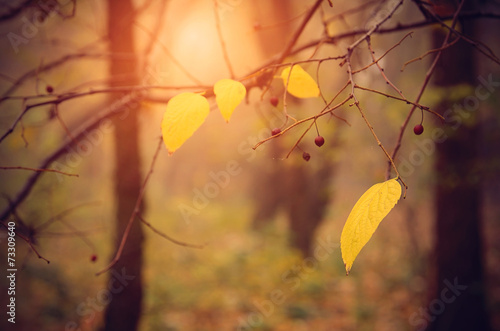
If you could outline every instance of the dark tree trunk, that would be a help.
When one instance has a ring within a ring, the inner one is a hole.
[[[435,194],[436,208],[435,244],[433,256],[436,260],[435,278],[431,282],[430,299],[426,314],[422,314],[428,331],[463,330],[490,330],[489,319],[485,302],[485,283],[483,273],[481,195],[481,167],[479,163],[479,127],[477,114],[480,110],[470,111],[465,104],[470,93],[453,100],[442,100],[437,110],[447,118],[444,142],[436,142],[437,157],[435,162],[436,186]],[[461,41],[442,53],[434,84],[438,87],[458,91],[459,84],[466,84],[472,87],[478,85],[474,50],[469,43]],[[462,22],[463,33],[473,38],[477,35],[472,21]],[[436,31],[433,38],[435,48],[440,47],[443,39],[443,31]]]
[[[292,245],[300,250],[304,257],[313,256],[313,241],[316,229],[320,224],[323,219],[330,197],[329,187],[330,179],[334,171],[335,166],[324,160],[320,160],[325,163],[318,169],[313,170],[311,166],[290,167],[288,172],[289,178],[293,191],[289,192],[290,195],[287,207],[288,215],[292,232]]]
[[[115,175],[116,217],[116,247],[118,247],[134,208],[141,186],[140,159],[138,141],[138,105],[135,101],[127,102],[114,119],[115,135],[115,160],[116,164]],[[104,330],[128,331],[137,330],[141,312],[142,298],[142,249],[143,235],[140,222],[136,220],[133,225],[119,262],[114,266],[110,276],[110,281],[115,283],[112,297],[105,313]],[[134,51],[133,25],[134,9],[131,0],[108,0],[108,18],[109,48],[111,53],[121,55],[118,59],[111,61],[110,70],[111,86],[125,85],[129,86],[138,84],[137,69],[137,62]]]

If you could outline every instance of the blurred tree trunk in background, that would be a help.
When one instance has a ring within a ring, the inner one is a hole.
[[[115,167],[116,227],[116,248],[118,248],[126,227],[133,212],[136,201],[141,188],[140,159],[138,141],[138,105],[128,102],[114,119],[115,137]],[[117,278],[116,274],[125,275],[123,290],[118,293],[114,293],[105,313],[105,322],[104,329],[121,331],[136,330],[140,319],[142,299],[142,248],[143,236],[141,223],[136,220],[131,229],[121,257],[117,264],[113,267],[110,277],[110,281]],[[110,66],[110,86],[134,86],[139,84],[137,59],[134,52],[133,24],[135,15],[132,0],[108,0],[108,19],[109,49],[112,54],[119,54],[119,58],[113,57]]]
[[[313,244],[315,232],[323,219],[330,200],[330,194],[329,185],[334,172],[334,165],[324,160],[318,169],[306,165],[289,167],[289,178],[292,189],[287,208],[290,225],[292,232],[292,244],[301,251],[304,257],[313,256]]]
[[[428,307],[428,331],[461,330],[490,330],[489,315],[486,308],[485,290],[486,286],[483,270],[483,242],[481,204],[481,178],[484,174],[480,156],[480,128],[478,111],[470,110],[474,105],[467,103],[467,97],[474,96],[478,82],[477,61],[488,61],[484,56],[480,56],[471,44],[461,40],[443,52],[435,75],[434,85],[448,92],[444,95],[461,94],[453,99],[449,97],[441,102],[436,109],[447,118],[448,123],[444,127],[446,140],[436,143],[437,157],[435,165],[436,187],[435,197],[436,211],[435,245],[433,254],[436,265],[435,275],[431,282],[431,288]],[[460,30],[466,35],[476,40],[480,36],[472,19],[460,23]],[[433,40],[433,48],[441,47],[445,32],[439,29],[434,31]],[[473,1],[464,5],[464,10],[473,10]],[[471,87],[462,94],[464,84]]]
[[[280,208],[284,210],[287,216],[291,232],[291,244],[305,256],[312,255],[313,243],[315,232],[323,219],[330,198],[329,187],[335,166],[327,157],[310,161],[282,162],[271,157],[282,158],[292,146],[278,139],[271,142],[268,148],[272,149],[268,163],[255,176],[254,195],[256,209],[253,221],[254,228],[261,229],[276,215]],[[272,13],[266,22],[257,22],[256,27],[263,27],[259,34],[261,47],[264,55],[271,57],[280,53],[291,38],[291,32],[295,30],[292,23],[300,22],[300,20],[294,20],[293,13],[289,5],[279,0],[273,0],[260,5],[266,8],[256,8],[256,16],[261,18],[260,13]],[[271,90],[265,96],[268,100],[272,94],[280,99],[278,106],[282,106],[282,89],[278,93]],[[291,106],[299,107],[301,101],[289,96],[287,103]],[[334,148],[333,138],[326,137],[329,146],[323,148]],[[266,100],[265,104],[272,108],[271,104]],[[277,121],[271,125],[276,125]]]

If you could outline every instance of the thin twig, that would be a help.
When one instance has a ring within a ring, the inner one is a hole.
[[[413,105],[416,107],[425,111],[427,111],[436,116],[442,120],[444,120],[444,117],[438,113],[432,110],[428,107],[417,103],[415,103],[405,98],[405,99],[384,93],[380,91],[356,85],[355,88],[362,90],[363,90],[382,95],[386,97],[405,102],[405,103]]]
[[[401,44],[408,36],[412,36],[413,32],[413,31],[409,32],[404,36],[404,37],[400,39],[400,41],[391,47],[382,54],[379,58],[375,59],[373,59],[371,63],[360,69],[353,71],[353,75],[363,71],[376,64],[380,61],[391,51],[397,47],[401,45]]]
[[[107,271],[115,265],[119,261],[129,234],[133,223],[137,215],[138,215],[145,191],[146,186],[154,170],[154,166],[162,146],[163,142],[160,136],[156,150],[153,156],[149,170],[146,176],[142,185],[137,199],[134,208],[134,210],[129,219],[128,223],[121,240],[120,244],[116,253],[112,261],[105,268],[100,271],[96,273],[97,276]]]
[[[163,42],[155,37],[155,33],[151,32],[144,26],[138,22],[135,22],[135,25],[150,36],[151,40],[155,41],[154,45],[158,45],[163,51],[170,59],[178,69],[182,72],[190,79],[196,84],[201,85],[199,86],[203,85],[203,83],[190,73],[187,68],[184,67],[180,62],[169,50],[164,44]]]
[[[83,203],[73,207],[64,210],[56,215],[53,216],[36,227],[34,229],[38,232],[42,231],[43,229],[48,227],[51,224],[56,221],[60,220],[69,214],[80,208],[91,205],[101,203],[98,201],[92,201],[94,202],[89,202]]]
[[[433,19],[446,29],[452,32],[473,46],[481,53],[489,58],[498,64],[500,64],[500,60],[488,46],[483,43],[479,41],[474,40],[460,32],[461,31],[456,30],[454,26],[449,26],[445,23],[445,19],[438,16],[432,11],[427,11]],[[479,46],[485,47],[486,51],[480,48]],[[455,15],[452,15],[453,19],[455,19]]]
[[[256,30],[263,30],[270,29],[274,28],[279,27],[297,20],[307,12],[305,9],[304,11],[299,13],[294,16],[281,21],[276,21],[276,22],[264,25],[260,25],[260,24],[256,27],[253,28]]]
[[[374,24],[372,28],[371,28],[361,37],[353,43],[348,47],[348,50],[351,50],[355,48],[363,41],[367,38],[371,36],[374,32],[378,30],[379,27],[389,19],[390,19],[397,9],[403,4],[403,0],[399,0],[397,4],[390,10],[388,14]]]
[[[309,121],[313,121],[320,117],[330,113],[331,112],[337,109],[349,101],[349,100],[353,97],[349,96],[348,97],[338,104],[331,108],[325,107],[325,110],[315,115],[305,118],[301,120],[298,120],[289,126],[285,128],[278,134],[269,137],[260,141],[252,147],[254,150],[264,143],[272,139],[274,139],[282,135],[293,128],[298,125]]]
[[[368,47],[370,53],[372,58],[373,63],[375,63],[380,73],[388,85],[390,85],[405,101],[406,99],[401,90],[394,85],[389,79],[385,73],[384,69],[380,66],[379,62],[380,61],[375,59],[375,52],[372,47],[371,43],[371,39],[369,36],[366,40]]]
[[[36,254],[38,258],[43,260],[47,262],[48,265],[50,263],[50,261],[41,255],[34,246],[30,239],[19,232],[18,233],[17,229],[14,229],[14,233],[26,242],[30,247],[32,251]],[[1,226],[2,224],[8,231],[9,227],[3,222],[5,221],[0,221]]]
[[[58,110],[58,104],[54,105],[54,114],[58,121],[62,127],[64,131],[70,140],[77,146],[78,146],[78,144],[75,140],[71,132],[61,117]],[[79,147],[83,148],[82,149],[84,148],[83,145]]]
[[[398,179],[400,179],[405,188],[407,187],[401,178],[398,171],[396,166],[393,160],[379,139],[373,128],[373,127],[367,118],[361,107],[359,102],[356,97],[354,91],[355,87],[355,83],[353,78],[351,61],[352,49],[348,49],[346,59],[346,63],[348,67],[348,71],[349,79],[351,86],[351,92],[350,96],[354,99],[354,103],[350,106],[355,105],[376,141],[378,145],[382,150],[388,159],[397,176]]]
[[[285,87],[283,93],[283,111],[285,115],[286,119],[284,125],[286,125],[288,121],[289,117],[290,118],[295,122],[297,122],[297,120],[293,117],[288,114],[287,107],[287,102],[288,88],[290,79],[294,64],[293,63],[290,67],[285,85]]]
[[[218,35],[219,40],[223,54],[224,58],[230,74],[230,76],[233,80],[235,77],[234,70],[233,70],[227,50],[227,48],[222,34],[222,30],[220,24],[220,20],[218,6],[218,0],[213,0],[214,4],[214,8],[215,20],[216,28]]]
[[[144,224],[149,227],[152,231],[164,238],[178,245],[192,248],[196,248],[200,249],[204,248],[207,244],[192,244],[180,241],[173,238],[165,234],[154,227],[140,216],[141,215],[137,214],[137,218]]]
[[[440,58],[442,51],[438,51],[434,60],[427,72],[421,87],[412,107],[409,112],[407,116],[400,129],[400,131],[396,141],[396,143],[391,156],[391,160],[395,159],[396,156],[401,146],[402,138],[405,130],[416,108],[415,104],[418,104],[427,86]],[[456,24],[458,20],[458,16],[463,6],[465,0],[462,0],[458,6],[453,18],[452,25],[447,34],[442,44],[442,50],[448,43],[448,41],[453,33]],[[388,165],[386,173],[386,179],[390,179],[391,165]]]
[[[414,62],[420,61],[426,57],[428,55],[438,52],[440,52],[452,46],[456,43],[462,38],[458,37],[456,39],[444,46],[436,49],[429,50],[423,54],[418,57],[417,57],[406,62],[405,62],[400,70],[402,72],[405,70],[406,66]]]
[[[284,49],[279,55],[276,59],[272,59],[268,64],[264,65],[264,68],[277,64],[281,64],[285,59],[287,57],[291,54],[293,48],[297,42],[305,27],[311,19],[313,15],[319,7],[323,0],[316,0],[315,4],[311,8],[308,12]],[[266,85],[261,94],[263,96],[268,90],[270,86],[272,81],[270,79],[267,85]],[[271,73],[271,78],[275,73],[277,68],[274,68]],[[267,72],[261,69],[254,71],[254,73],[261,72]],[[318,45],[314,45],[315,47]]]
[[[68,176],[79,177],[79,175],[78,174],[74,174],[68,173],[53,169],[42,169],[26,167],[18,166],[0,166],[0,169],[5,170],[27,170],[37,172],[52,172],[57,173]]]
[[[41,67],[37,67],[37,68],[27,72],[18,78],[10,88],[1,95],[0,99],[0,103],[7,99],[5,98],[15,91],[25,81],[35,76],[40,72],[44,71],[48,71],[66,63],[71,60],[77,60],[83,58],[97,58],[112,57],[116,57],[116,55],[113,56],[108,54],[96,54],[80,53],[72,54],[66,55]]]
[[[164,18],[165,16],[165,8],[168,2],[164,1],[159,1],[159,8],[155,10],[157,15],[156,17],[156,21],[153,27],[152,31],[150,31],[137,21],[134,21],[134,25],[136,25],[140,27],[149,34],[150,38],[143,52],[145,58],[148,58],[151,54],[154,48],[160,41],[158,37],[160,33],[162,27],[166,21]],[[152,3],[154,1],[148,1]],[[137,15],[137,11],[136,14]]]
[[[293,47],[294,47],[303,31],[304,31],[305,27],[321,4],[323,0],[316,0],[315,4],[313,5],[304,18],[300,25],[295,32],[288,43],[285,48],[280,55],[276,63],[281,63],[290,53]]]
[[[353,51],[361,42],[370,38],[371,34],[373,34],[383,23],[387,21],[402,4],[404,0],[400,0],[387,14],[374,24],[372,28],[369,30],[361,37],[350,45],[348,46],[347,51],[345,58],[345,62],[347,65],[347,69],[349,80],[351,87],[351,91],[350,96],[354,101],[352,105],[356,106],[369,129],[376,141],[378,145],[382,150],[388,159],[392,167],[403,184],[406,188],[406,184],[400,179],[400,176],[396,166],[393,160],[379,139],[372,126],[368,120],[361,107],[360,104],[355,95],[355,89],[356,85],[354,81],[352,63],[351,59]]]
[[[294,49],[290,53],[290,55],[294,55],[312,47],[316,47],[318,43],[322,42],[335,45],[341,40],[352,37],[365,34],[369,31],[366,29],[358,29],[356,30],[351,30],[346,32],[342,32],[332,36],[316,39],[302,45]],[[417,22],[402,24],[404,23],[398,23],[393,26],[385,28],[381,28],[371,34],[385,34],[409,30],[431,26],[436,24],[436,21],[422,20]],[[488,12],[489,13],[479,12],[470,12],[459,15],[459,19],[476,19],[485,18],[500,19],[500,14]],[[453,14],[452,16],[443,17],[442,20],[448,20],[453,18]],[[499,64],[498,60],[495,56],[492,60]],[[275,62],[275,60],[270,59],[269,63]],[[484,54],[484,50],[480,52]]]
[[[330,23],[335,20],[340,18],[344,18],[345,16],[359,12],[376,3],[380,1],[378,0],[372,0],[370,1],[363,1],[362,4],[332,16],[328,18],[325,23]]]

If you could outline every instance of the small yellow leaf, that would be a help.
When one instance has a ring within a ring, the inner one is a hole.
[[[244,98],[246,94],[246,89],[244,85],[240,82],[229,79],[222,79],[217,82],[214,86],[214,92],[216,97],[216,101],[219,108],[224,119],[228,122],[234,110],[241,102]]]
[[[194,93],[187,92],[174,96],[168,103],[162,121],[162,133],[164,142],[168,150],[170,155],[176,151],[201,125],[209,114],[209,104],[206,98]]]
[[[397,179],[391,179],[382,183],[375,184],[364,193],[354,206],[344,226],[341,236],[341,248],[342,256],[346,269],[346,273],[349,274],[354,261],[361,250],[371,237],[384,217],[389,213],[401,197],[401,186]]]
[[[300,98],[306,98],[315,97],[319,96],[319,89],[314,79],[299,65],[294,65],[290,72],[290,67],[285,68],[281,73],[281,77],[288,92],[294,96]]]

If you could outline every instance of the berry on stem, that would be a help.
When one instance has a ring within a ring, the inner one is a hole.
[[[92,254],[90,259],[93,263],[94,262],[97,260],[97,255],[96,254]]]
[[[302,156],[305,161],[309,161],[310,159],[310,154],[306,152],[303,152],[303,156]]]
[[[315,144],[319,147],[320,147],[324,144],[325,140],[322,136],[317,136],[315,139]]]
[[[270,102],[272,106],[277,107],[277,106],[279,102],[279,101],[278,97],[274,96],[273,95],[270,99]]]
[[[274,128],[271,132],[272,136],[273,136],[277,135],[281,133],[281,129],[279,128]]]
[[[423,125],[422,124],[418,124],[416,125],[415,125],[413,130],[415,135],[421,135],[423,133],[424,129]]]
[[[54,90],[52,86],[51,85],[47,85],[46,88],[46,92],[50,94],[53,93],[53,89]]]

